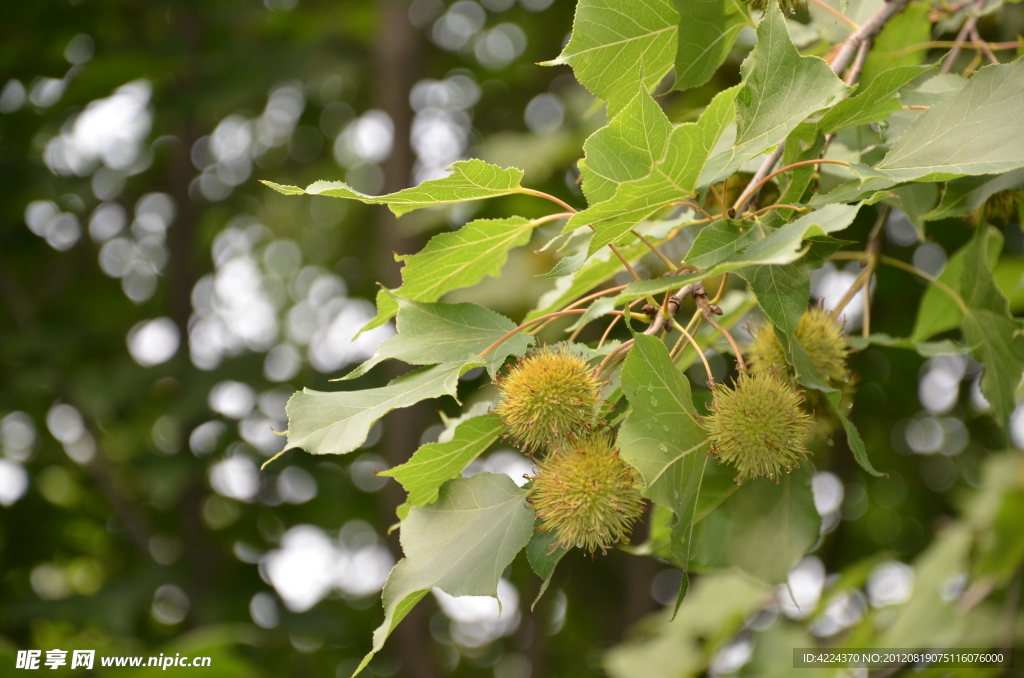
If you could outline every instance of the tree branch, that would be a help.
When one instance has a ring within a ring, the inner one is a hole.
[[[832,71],[839,76],[845,71],[862,45],[876,36],[890,19],[900,12],[909,4],[910,0],[890,0],[884,7],[847,38],[831,63]],[[779,147],[765,160],[752,179],[748,187],[753,187],[744,190],[734,208],[738,211],[754,194],[762,181],[769,175],[784,153],[784,143],[780,143]]]

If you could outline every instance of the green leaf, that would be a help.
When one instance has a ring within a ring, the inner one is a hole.
[[[864,471],[876,477],[888,476],[876,470],[871,463],[867,455],[866,447],[856,427],[848,417],[844,414],[840,405],[841,393],[837,391],[832,391],[825,394],[827,400],[833,412],[841,422],[847,435],[847,441],[856,461]]]
[[[674,0],[679,16],[678,49],[676,55],[676,76],[675,89],[683,90],[701,86],[707,82],[729,54],[741,29],[751,23],[750,11],[746,3],[741,0]]]
[[[621,183],[611,199],[593,206],[572,216],[564,228],[565,233],[589,223],[595,230],[595,236],[590,244],[589,255],[611,243],[616,243],[635,227],[665,205],[692,195],[697,180],[716,142],[734,118],[734,100],[738,90],[733,88],[717,94],[698,122],[679,125],[672,130],[663,157],[655,164],[649,175],[641,179]]]
[[[953,329],[961,325],[962,313],[956,302],[945,292],[933,285],[929,285],[924,294],[918,307],[917,316],[914,328],[909,339],[914,342],[922,342],[936,335]],[[945,267],[937,279],[955,291],[960,292],[960,284],[968,244],[949,257]],[[996,228],[989,228],[990,236],[988,243],[988,266],[990,271],[994,268],[999,258],[1003,243],[1003,236]]]
[[[1003,497],[988,534],[980,550],[977,566],[978,574],[993,577],[1001,583],[1009,581],[1019,569],[1024,559],[1024,490],[1016,489],[1007,492]]]
[[[472,303],[447,304],[443,303],[421,303],[398,297],[397,334],[379,345],[373,356],[346,375],[343,379],[352,379],[365,374],[377,364],[387,359],[398,359],[413,365],[425,365],[452,362],[476,356],[495,341],[516,328],[516,324],[499,314]],[[493,378],[509,354],[523,354],[533,342],[532,337],[523,333],[516,333],[485,358],[488,371]]]
[[[582,177],[582,188],[590,205],[611,199],[620,184],[642,178],[649,174],[654,164],[663,157],[672,127],[667,117],[645,88],[641,88],[638,94],[604,127],[595,132],[584,144],[585,159],[579,161],[579,167]]]
[[[784,17],[776,3],[770,3],[757,30],[758,42],[741,67],[744,83],[736,99],[737,122],[736,137],[731,148],[711,158],[696,185],[702,187],[716,183],[731,174],[746,161],[783,142],[792,130],[809,115],[846,97],[850,90],[832,71],[828,64],[816,56],[801,56],[791,41]]]
[[[826,237],[809,238],[810,246],[808,253],[796,262],[784,265],[759,265],[737,270],[737,274],[749,283],[763,311],[776,327],[785,334],[784,343],[793,334],[800,319],[807,309],[810,296],[810,273],[824,265],[834,253],[841,248],[845,242]]]
[[[286,407],[289,423],[285,450],[299,447],[312,454],[344,454],[360,448],[373,424],[391,410],[410,406],[422,400],[448,395],[455,397],[459,375],[483,363],[459,361],[416,370],[395,379],[385,387],[358,391],[336,392],[322,392],[305,389],[294,394],[289,400]]]
[[[544,63],[548,65],[567,64],[571,66],[578,81],[596,96],[608,102],[609,117],[615,115],[635,94],[639,84],[652,91],[675,64],[678,15],[671,0],[578,0],[571,38],[557,59]]]
[[[777,486],[764,477],[748,481],[697,525],[698,547],[694,562],[710,568],[738,567],[759,580],[772,584],[785,582],[788,574],[818,538],[820,520],[814,505],[809,464],[782,478]]]
[[[928,17],[930,6],[926,3],[912,3],[887,22],[880,33],[875,37],[861,76],[861,84],[869,86],[885,71],[893,68],[918,65],[924,62],[928,52],[924,50],[907,50],[907,46],[928,42],[931,38],[932,24]]]
[[[463,469],[496,441],[504,428],[499,415],[486,414],[462,421],[455,429],[453,439],[443,443],[429,443],[420,447],[407,462],[387,470],[379,472],[379,476],[394,477],[408,493],[407,503],[416,508],[432,503],[437,499],[440,487],[449,480],[459,477]]]
[[[986,366],[981,381],[982,393],[991,405],[995,419],[1003,429],[1007,429],[1010,417],[1015,408],[1015,395],[1024,374],[1024,332],[1019,321],[1010,314],[1008,300],[998,288],[989,267],[988,229],[980,226],[965,251],[964,268],[961,280],[961,294],[970,312],[964,315],[962,328],[966,344],[975,347],[971,354]]]
[[[277,184],[266,180],[262,180],[260,182],[276,191],[285,195],[301,195],[306,194],[304,190],[298,187],[294,186]]]
[[[621,263],[608,248],[595,253],[577,271],[558,280],[554,288],[545,294],[538,300],[536,308],[528,313],[525,320],[530,320],[560,309],[586,292],[607,281],[623,269]],[[639,240],[622,245],[620,252],[627,260],[634,261],[651,251]],[[657,245],[663,237],[652,236],[649,232],[648,237],[655,237],[654,241]],[[680,225],[686,225],[680,221]]]
[[[457,161],[448,168],[453,174],[443,178],[424,181],[417,186],[383,196],[371,196],[356,191],[343,182],[317,181],[307,187],[304,191],[293,186],[282,186],[268,182],[262,182],[286,195],[320,195],[358,200],[367,204],[386,204],[395,215],[400,216],[411,211],[424,208],[501,196],[519,192],[523,172],[515,168],[504,169],[477,159]]]
[[[695,580],[690,593],[680,607],[678,616],[671,620],[667,611],[646,619],[636,633],[628,633],[625,641],[611,648],[603,657],[603,667],[610,678],[688,678],[705,675],[711,655],[739,632],[745,621],[767,604],[772,592],[770,588],[736,571],[705,575]],[[785,669],[776,672],[755,674],[760,678],[788,675]],[[763,640],[759,632],[757,646],[761,647]],[[797,674],[811,678],[818,678],[812,674]],[[772,666],[789,666],[780,662]]]
[[[739,250],[764,235],[756,223],[723,219],[707,225],[698,234],[685,259],[688,264],[700,268],[708,268],[727,260]]]
[[[354,672],[359,673],[382,647],[393,629],[432,588],[437,587],[454,596],[496,596],[500,575],[530,540],[533,533],[534,513],[526,504],[526,491],[518,487],[504,474],[481,473],[469,478],[449,481],[441,489],[438,502],[419,508],[413,508],[401,528],[401,542],[405,557],[392,569],[383,591],[384,621],[374,634],[373,647]]]
[[[960,92],[931,106],[912,122],[906,132],[897,139],[888,153],[876,169],[893,183],[911,180],[938,181],[964,175],[997,174],[1024,167],[1024,116],[1019,114],[1024,104],[1024,59],[1018,59],[1011,64],[986,66],[977,72]]]
[[[619,305],[645,296],[679,288],[683,285],[715,275],[755,264],[789,264],[806,254],[811,248],[802,246],[803,240],[842,230],[851,224],[861,206],[829,205],[823,209],[806,215],[795,221],[779,228],[763,239],[755,241],[742,250],[701,272],[687,274],[631,283],[616,299]]]
[[[931,66],[903,66],[888,70],[882,73],[857,95],[838,103],[822,116],[818,126],[819,130],[824,133],[831,133],[850,126],[883,121],[892,113],[903,109],[898,93],[902,87],[931,68]]]
[[[540,520],[535,525],[533,536],[527,546],[527,557],[531,567],[542,580],[542,584],[536,597],[531,605],[532,610],[546,591],[556,568],[561,559],[568,553],[569,549],[558,547],[559,538],[556,532],[552,530],[545,531],[540,529]]]
[[[529,242],[534,223],[521,217],[489,220],[483,219],[471,221],[458,230],[439,234],[433,237],[419,253],[411,255],[396,255],[396,259],[405,264],[401,272],[403,284],[393,293],[397,296],[415,301],[434,302],[447,292],[476,284],[489,275],[497,276],[504,265],[511,249]],[[362,331],[382,325],[398,312],[398,305],[387,292],[381,291],[377,297],[378,314]]]
[[[618,441],[622,458],[638,469],[645,482],[644,495],[675,514],[670,541],[671,560],[678,567],[686,571],[692,554],[692,534],[695,512],[705,467],[708,442],[705,431],[696,421],[688,380],[674,365],[664,344],[657,338],[638,334],[624,364],[621,375],[622,387],[632,410],[620,429]]]
[[[1001,175],[985,175],[956,179],[947,183],[941,202],[937,207],[922,216],[922,220],[929,221],[967,215],[978,209],[994,194],[1001,191],[1024,188],[1024,168]]]

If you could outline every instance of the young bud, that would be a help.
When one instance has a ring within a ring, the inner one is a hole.
[[[543,530],[553,530],[558,538],[558,546],[562,548],[578,547],[592,554],[598,549],[604,552],[617,542],[627,541],[633,524],[643,511],[643,500],[637,487],[638,477],[633,468],[620,458],[610,434],[597,434],[551,453],[541,464],[527,497],[535,509]]]
[[[563,446],[580,437],[588,435],[601,421],[599,410],[601,386],[587,361],[582,357],[564,350],[546,347],[523,359],[498,381],[499,400],[494,412],[503,417],[503,423],[510,428],[508,434],[523,450],[532,453],[551,447]]]
[[[737,482],[759,476],[766,476],[777,481],[782,470],[788,472],[807,456],[806,441],[811,419],[802,406],[802,399],[789,380],[782,377],[778,369],[755,373],[741,373],[733,388],[720,384],[715,385],[710,415],[701,420],[711,442],[711,452],[734,466],[738,470]]]

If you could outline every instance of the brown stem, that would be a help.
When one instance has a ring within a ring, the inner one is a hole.
[[[639,282],[641,279],[628,261],[617,247],[613,244],[609,244],[609,246],[612,251],[628,271],[635,281]]]
[[[571,213],[575,214],[577,210],[557,197],[551,195],[537,190],[521,187],[516,192],[543,198],[553,202],[561,206]]]
[[[611,361],[613,357],[617,356],[618,354],[629,350],[636,340],[631,339],[610,351],[604,360],[600,364],[595,373],[596,377],[600,378]]]
[[[662,260],[670,270],[674,270],[675,264],[650,241],[634,229],[630,232],[639,239],[655,254]]]
[[[982,39],[976,25],[971,29],[971,37],[975,46],[979,49],[984,56],[989,60],[991,64],[998,65],[1000,62],[989,47]]]
[[[588,301],[625,289],[629,285],[620,285],[600,291],[582,298],[566,306],[563,310],[573,309]],[[552,318],[536,329],[535,332],[539,332],[546,328],[550,323],[554,322],[557,318]]]
[[[837,164],[850,167],[850,163],[845,161],[826,159],[812,159],[794,163],[784,167],[769,174],[745,190],[747,197],[754,195],[762,186],[775,177],[785,172],[801,166],[820,164]],[[738,213],[745,205],[746,198],[741,198],[744,202],[738,202],[734,209]]]
[[[564,310],[541,316],[526,322],[505,334],[477,355],[482,358],[513,336],[517,333],[530,326],[551,318],[574,314],[583,314],[587,312],[587,309],[573,309],[569,310]]]
[[[827,12],[833,15],[848,25],[854,30],[857,30],[861,27],[848,17],[844,15],[834,8],[830,6],[821,0],[809,0],[811,2]]]
[[[838,318],[840,314],[856,295],[864,285],[866,279],[869,279],[871,274],[870,270],[866,269],[861,272],[830,314],[834,319]]]
[[[709,384],[714,382],[714,377],[708,361],[703,351],[689,332],[679,323],[672,317],[671,322],[674,328],[678,330],[695,349],[703,364],[708,376]]]
[[[953,46],[945,58],[939,72],[941,74],[946,74],[950,72],[962,48],[966,41],[967,36],[976,25],[977,21],[977,17],[969,17],[962,26],[958,34]]]
[[[838,75],[846,71],[856,53],[864,42],[875,37],[890,19],[900,12],[909,4],[910,0],[890,0],[885,6],[845,40],[840,49],[831,62],[832,71]],[[736,206],[745,204],[754,192],[748,187],[755,185],[769,174],[782,156],[784,151],[784,144],[780,144],[778,149],[764,161],[752,179],[750,184],[737,201]],[[734,208],[739,212],[738,206]]]

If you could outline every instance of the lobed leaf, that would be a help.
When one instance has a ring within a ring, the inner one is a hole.
[[[650,92],[674,66],[677,42],[678,14],[671,0],[578,0],[571,37],[560,55],[543,65],[569,64],[572,68],[578,81],[596,96],[608,102],[609,117],[615,115],[635,94],[639,84]]]
[[[433,237],[419,253],[410,255],[396,255],[397,260],[405,263],[401,272],[403,283],[393,294],[413,301],[435,302],[447,292],[476,284],[489,275],[496,277],[506,262],[509,250],[529,242],[534,224],[521,216],[501,219],[480,219],[469,222],[457,231],[442,233]],[[362,331],[382,325],[398,312],[398,304],[388,292],[381,290],[377,296],[377,315]]]
[[[678,47],[675,60],[676,74],[675,89],[682,90],[698,87],[708,82],[727,57],[743,27],[752,24],[748,5],[741,0],[674,0],[679,16]]]
[[[395,193],[382,196],[371,196],[356,191],[343,182],[316,181],[303,190],[293,186],[283,186],[264,181],[263,183],[286,195],[320,195],[358,200],[367,204],[386,204],[393,213],[400,216],[413,210],[511,194],[519,191],[523,172],[515,168],[504,169],[477,159],[454,162],[448,169],[453,172],[447,177],[425,181],[416,186]]]
[[[643,221],[668,204],[691,196],[701,173],[717,141],[734,118],[734,100],[738,91],[736,87],[717,94],[698,122],[679,125],[672,129],[664,154],[654,166],[649,175],[641,179],[621,183],[612,198],[573,215],[565,225],[565,233],[588,224],[594,228],[595,235],[589,246],[589,255],[606,245],[616,243]]]
[[[405,557],[392,569],[382,593],[385,618],[374,634],[372,648],[357,668],[354,675],[359,673],[382,647],[393,629],[432,588],[436,587],[454,596],[496,596],[498,583],[502,573],[533,536],[534,512],[525,502],[526,492],[504,474],[479,473],[470,478],[451,480],[442,487],[437,502],[420,508],[413,508],[402,525],[400,538]]]
[[[892,113],[903,109],[898,90],[920,75],[934,66],[901,66],[883,72],[857,95],[839,102],[824,114],[818,124],[818,129],[824,133],[831,133],[850,126],[878,122],[886,119]]]
[[[631,283],[616,299],[619,305],[651,294],[655,294],[669,290],[722,273],[757,264],[789,264],[801,258],[811,249],[802,246],[803,240],[842,230],[851,224],[861,206],[829,205],[823,209],[806,215],[797,220],[774,231],[764,238],[740,248],[736,252],[703,271]],[[735,231],[738,243],[744,234]]]
[[[625,182],[641,179],[649,174],[655,163],[663,158],[672,126],[661,108],[642,86],[639,91],[632,99],[611,121],[588,138],[584,145],[585,158],[579,161],[583,190],[590,205],[611,199],[619,185]]]
[[[472,303],[447,304],[443,303],[422,303],[399,297],[394,297],[399,308],[396,322],[397,334],[380,344],[372,357],[351,371],[343,379],[352,379],[363,375],[385,359],[397,359],[413,365],[428,365],[467,360],[478,354],[500,338],[516,328],[516,324],[498,313]],[[532,337],[524,333],[516,333],[484,359],[492,379],[509,354],[523,354],[533,342]]]
[[[709,568],[737,567],[759,580],[771,584],[785,582],[788,574],[818,538],[820,519],[814,505],[811,484],[812,471],[809,464],[789,474],[781,476],[778,486],[765,477],[747,481],[699,523],[696,531],[698,542],[694,562]]]
[[[972,355],[986,366],[981,381],[982,393],[991,405],[994,417],[1005,431],[1015,407],[1015,395],[1024,374],[1024,329],[1019,321],[1011,315],[1008,301],[996,284],[989,267],[988,229],[980,226],[965,251],[964,266],[961,282],[961,294],[969,309],[964,315],[962,327],[965,342],[972,347]]]
[[[635,342],[626,359],[621,374],[622,389],[629,402],[631,411],[620,429],[618,441],[622,458],[638,469],[645,482],[644,496],[674,513],[676,517],[671,532],[669,549],[673,563],[684,571],[688,569],[693,550],[692,535],[696,509],[707,459],[708,440],[705,432],[696,420],[688,380],[674,365],[664,344],[658,338],[636,334]]]
[[[712,157],[696,185],[703,187],[716,183],[729,176],[746,161],[783,142],[792,130],[810,114],[834,104],[847,96],[850,90],[832,71],[828,64],[818,57],[801,55],[792,42],[783,15],[777,4],[771,2],[757,30],[758,42],[740,68],[744,81],[736,100],[736,136],[730,147]]]
[[[289,423],[285,451],[298,447],[311,454],[344,454],[359,448],[364,441],[372,425],[391,410],[410,406],[422,400],[448,395],[455,396],[459,376],[483,362],[458,361],[419,369],[399,377],[383,387],[359,391],[337,392],[322,392],[305,389],[296,393],[289,399],[286,409]]]
[[[407,504],[413,507],[419,507],[432,503],[437,499],[440,487],[446,482],[460,476],[463,469],[496,441],[504,428],[499,415],[485,414],[464,420],[458,424],[451,439],[447,442],[429,443],[420,447],[407,462],[378,473],[378,475],[395,478],[408,493]]]

